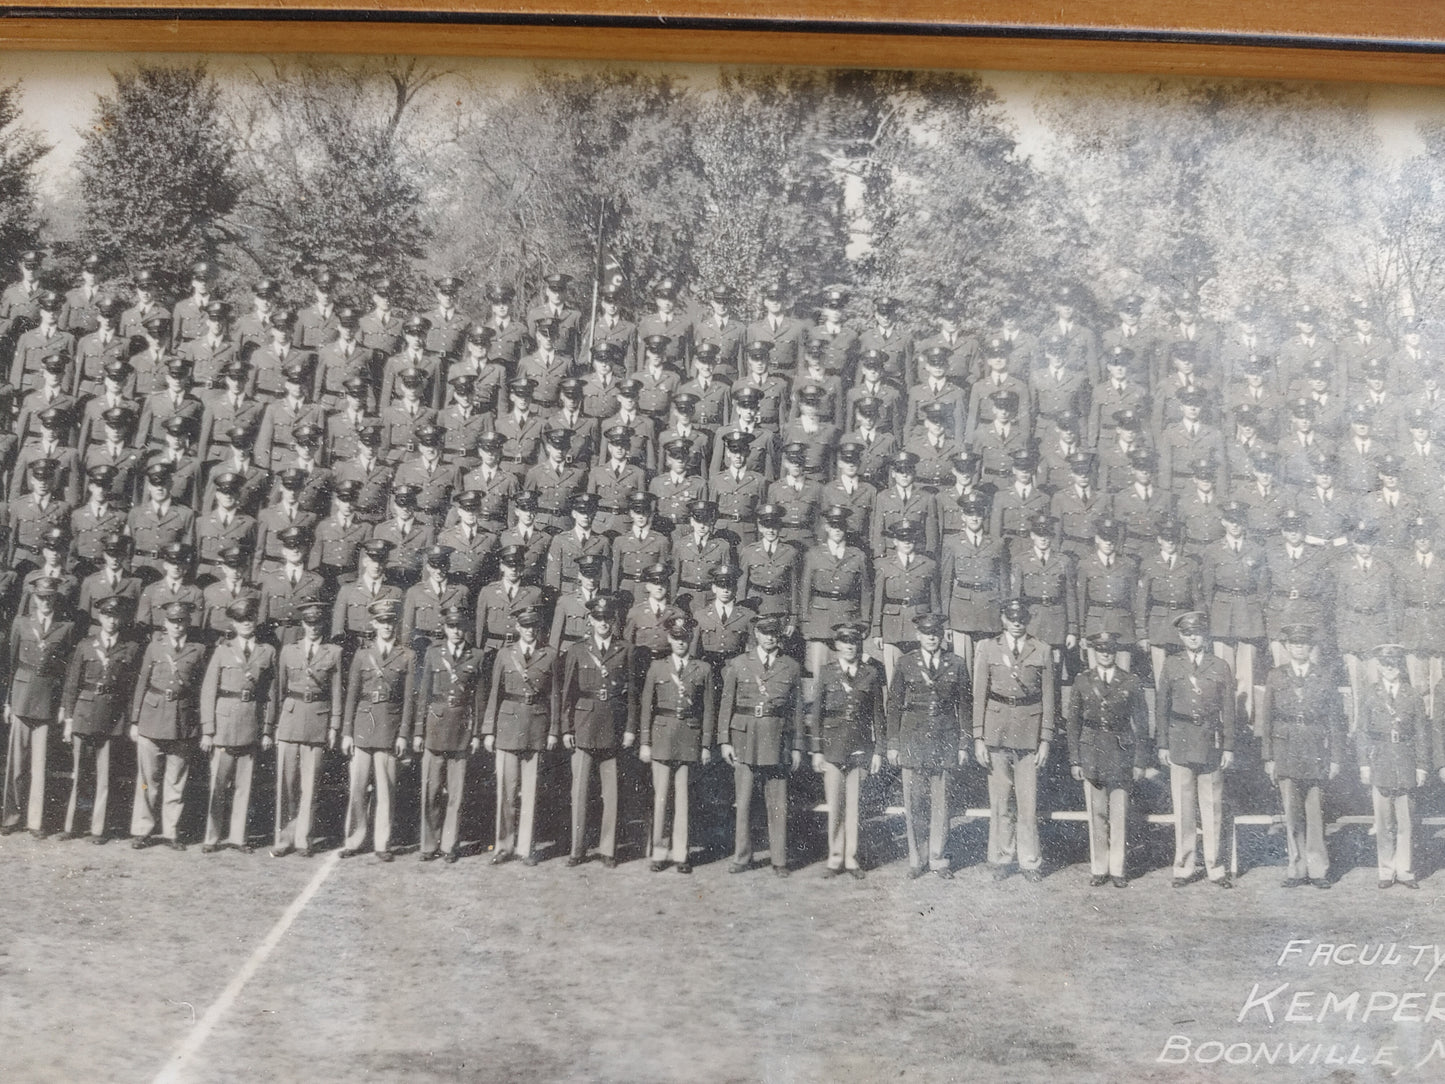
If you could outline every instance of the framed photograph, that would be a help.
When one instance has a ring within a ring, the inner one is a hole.
[[[158,10],[94,1],[7,11],[0,23],[0,591],[5,749],[0,835],[0,1075],[16,1080],[1431,1081],[1445,1074],[1445,556],[1445,20],[1426,6],[970,3],[787,0],[762,10],[708,0],[602,3],[177,4]]]

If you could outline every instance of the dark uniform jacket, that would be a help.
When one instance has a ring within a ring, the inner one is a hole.
[[[222,747],[244,747],[256,744],[262,735],[274,728],[276,668],[276,650],[271,645],[253,641],[247,658],[239,644],[233,640],[220,642],[214,650],[203,681],[200,699],[202,732]]]
[[[808,549],[803,562],[801,616],[802,635],[807,639],[832,640],[834,625],[847,621],[869,625],[872,615],[873,591],[868,558],[862,550],[844,543],[842,556],[835,555],[826,542]]]
[[[1200,665],[1196,667],[1186,650],[1166,659],[1156,692],[1156,711],[1159,748],[1168,751],[1171,763],[1208,773],[1219,768],[1221,752],[1233,751],[1236,722],[1236,689],[1234,676],[1226,662],[1210,653],[1206,644]]]
[[[108,649],[103,645],[101,635],[81,641],[70,657],[62,695],[61,714],[73,721],[73,733],[105,739],[123,735],[128,721],[129,708],[142,658],[142,648],[139,643],[121,636]]]
[[[1081,768],[1086,781],[1111,788],[1127,786],[1132,782],[1134,768],[1148,768],[1150,761],[1147,703],[1140,678],[1116,666],[1107,684],[1099,670],[1094,669],[1076,679],[1068,710],[1067,729],[1071,763]]]
[[[713,668],[706,662],[688,656],[679,670],[672,655],[654,661],[648,669],[641,695],[640,745],[651,747],[652,760],[673,763],[693,763],[698,761],[702,750],[716,743],[717,706],[715,697]]]
[[[1101,632],[1115,633],[1127,643],[1136,640],[1135,612],[1135,595],[1140,581],[1137,563],[1129,556],[1116,553],[1107,565],[1096,551],[1091,551],[1076,565],[1076,580],[1078,592],[1077,612],[1081,615],[1083,636],[1089,636]]]
[[[1201,588],[1197,558],[1176,553],[1171,561],[1156,551],[1142,561],[1139,568],[1139,586],[1135,596],[1136,612],[1135,629],[1155,647],[1178,646],[1177,631],[1172,623],[1177,617],[1200,608]]]
[[[42,631],[39,618],[23,616],[15,619],[12,626],[9,646],[10,704],[15,716],[44,723],[55,722],[61,702],[62,687],[66,671],[70,646],[75,630],[70,621],[52,617],[48,629]]]
[[[394,644],[385,655],[373,643],[358,650],[352,660],[347,685],[343,734],[352,737],[355,748],[366,750],[390,750],[398,739],[409,742],[412,730],[415,699],[413,692],[415,657],[411,649]]]
[[[818,676],[817,691],[807,716],[807,735],[809,752],[822,754],[829,763],[849,767],[855,758],[869,759],[875,752],[882,754],[885,734],[885,717],[884,710],[886,679],[881,665],[874,660],[859,656],[852,675],[844,672],[841,662],[835,660],[825,665]]]
[[[637,685],[634,675],[634,649],[621,637],[614,634],[604,649],[592,635],[568,647],[564,656],[560,702],[561,733],[574,735],[576,746],[590,751],[611,752],[619,748],[623,731],[636,732],[638,716]]]
[[[947,607],[950,627],[955,630],[975,634],[1000,632],[999,610],[1009,588],[1008,552],[1002,541],[980,533],[975,543],[963,531],[945,538],[940,571],[940,589]]]
[[[1399,622],[1397,596],[1399,577],[1394,567],[1377,551],[1371,556],[1369,569],[1364,569],[1355,554],[1344,554],[1335,566],[1335,625],[1338,647],[1342,653],[1364,656],[1378,644],[1394,642],[1398,639]]]
[[[767,667],[754,650],[732,659],[725,667],[719,713],[719,740],[731,745],[738,762],[755,766],[778,766],[788,764],[792,750],[802,751],[805,744],[800,665],[780,652]]]
[[[899,660],[887,692],[886,733],[888,751],[898,750],[901,767],[939,774],[957,765],[957,754],[968,749],[972,739],[969,678],[961,658],[941,648],[937,655],[937,670],[930,670],[924,666],[921,650],[912,651]]]
[[[417,724],[427,750],[436,753],[455,753],[465,751],[477,731],[479,716],[484,705],[483,660],[479,650],[463,645],[459,656],[454,654],[449,644],[435,644],[427,651],[421,672],[417,694],[420,718]]]
[[[1371,769],[1370,785],[1388,794],[1398,795],[1416,787],[1416,770],[1430,770],[1434,752],[1430,725],[1420,693],[1402,679],[1395,696],[1391,699],[1382,683],[1377,683],[1368,689],[1362,699],[1358,736],[1360,745],[1360,764]]]
[[[936,612],[939,608],[938,572],[936,563],[930,558],[914,553],[905,568],[897,556],[881,561],[876,567],[872,611],[871,634],[889,643],[914,641],[916,637],[912,621],[919,613]]]
[[[501,650],[493,669],[490,690],[481,730],[483,736],[494,736],[495,749],[523,753],[544,750],[549,735],[559,735],[558,708],[557,654],[553,648],[541,644],[535,645],[528,658],[519,642]]]
[[[342,714],[342,655],[340,646],[323,642],[316,644],[312,658],[308,662],[306,642],[298,641],[281,647],[278,660],[278,709],[274,717],[274,737],[280,741],[319,745],[326,742],[329,730],[340,730]]]
[[[132,723],[137,724],[141,735],[155,741],[177,741],[197,738],[200,734],[199,697],[206,661],[206,651],[202,644],[189,640],[175,646],[168,636],[162,635],[147,645],[133,694],[130,714]]]
[[[1264,762],[1274,761],[1277,776],[1309,784],[1322,784],[1328,781],[1330,763],[1343,763],[1347,740],[1345,711],[1341,690],[1324,667],[1311,662],[1303,676],[1297,676],[1292,662],[1270,669],[1264,683],[1263,696],[1258,709],[1261,726],[1261,757]]]
[[[1051,647],[1046,642],[1026,634],[1020,639],[1017,656],[1010,648],[1005,633],[976,645],[972,680],[972,738],[984,741],[988,747],[1027,751],[1036,750],[1041,743],[1051,741],[1057,716],[1057,692]]]

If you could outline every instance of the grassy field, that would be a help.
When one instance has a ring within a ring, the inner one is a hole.
[[[636,849],[645,825],[631,821],[621,867],[489,866],[482,852],[449,867],[403,854],[394,862],[201,853],[0,838],[0,1080],[146,1081],[155,1077],[319,869],[328,869],[318,890],[181,1070],[183,1081],[291,1080],[526,1081],[1144,1080],[1267,1079],[1355,1081],[1392,1079],[1389,1068],[1318,1063],[1293,1067],[1159,1062],[1171,1034],[1196,1041],[1395,1044],[1404,1079],[1442,1080],[1445,1059],[1413,1067],[1445,1022],[1269,1024],[1260,1010],[1236,1020],[1255,983],[1293,982],[1317,990],[1445,990],[1445,967],[1427,983],[1422,970],[1279,967],[1287,941],[1445,943],[1445,872],[1429,877],[1420,892],[1377,891],[1364,830],[1344,831],[1330,841],[1344,876],[1331,892],[1280,887],[1282,840],[1258,834],[1237,889],[1169,888],[1169,829],[1148,829],[1132,859],[1145,873],[1126,890],[1088,888],[1082,827],[1051,826],[1044,842],[1054,866],[1044,883],[993,882],[981,864],[984,826],[960,823],[950,843],[960,867],[956,880],[907,880],[894,819],[870,823],[867,846],[880,864],[865,881],[821,879],[822,855],[804,848],[792,878],[727,874],[726,824],[718,825],[692,876],[650,872]],[[1422,873],[1440,866],[1440,841],[1424,840]]]

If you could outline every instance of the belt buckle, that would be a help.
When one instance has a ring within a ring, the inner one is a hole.
[[[383,690],[374,690],[370,698],[372,703],[379,703],[387,701],[389,697],[388,693]]]
[[[1392,730],[1390,733],[1390,742],[1393,744],[1398,744],[1402,743],[1402,736],[1398,730]]]
[[[239,698],[242,702],[254,702],[254,690],[247,688],[242,690],[241,690]]]
[[[165,690],[165,698],[167,702],[176,702],[179,698],[179,694],[173,690]]]
[[[1288,596],[1291,600],[1295,600],[1300,597],[1300,593],[1298,589],[1291,589]]]
[[[606,702],[609,698],[608,688],[605,685],[598,689],[595,699],[600,702]]]
[[[755,705],[753,713],[755,718],[762,718],[764,714],[764,705],[760,703]]]

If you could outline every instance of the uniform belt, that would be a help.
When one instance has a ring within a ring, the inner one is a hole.
[[[161,553],[157,550],[146,550],[138,549],[134,551],[136,557],[154,558],[158,558]]]
[[[1067,535],[1067,534],[1063,536],[1064,540],[1082,543],[1089,543],[1093,541],[1092,536],[1087,536]]]
[[[671,719],[680,721],[701,723],[702,719],[701,715],[683,714],[672,712],[665,712],[657,711],[653,713],[653,719]]]
[[[236,699],[246,702],[254,702],[256,698],[253,690],[218,690],[216,694],[218,699]]]
[[[836,600],[855,600],[859,598],[859,591],[844,592],[830,591],[816,589],[812,592],[814,596]]]
[[[1235,596],[1249,596],[1257,593],[1257,589],[1253,588],[1233,588],[1216,584],[1216,591]]]
[[[1016,697],[1008,696],[990,690],[988,696],[990,701],[1001,703],[1012,706],[1029,706],[1041,703],[1041,695],[1036,694],[1027,696]]]
[[[1037,596],[1024,596],[1024,601],[1033,604],[1043,604],[1047,605],[1056,604],[1064,599],[1062,595],[1045,597]]]
[[[686,588],[696,590],[702,590],[710,588],[712,581],[701,581],[699,582],[679,580],[679,588]]]
[[[331,694],[328,692],[318,692],[289,693],[286,699],[289,701],[293,701],[301,703],[331,703]]]
[[[1085,717],[1082,721],[1083,728],[1113,733],[1127,733],[1132,729],[1126,720],[1118,724],[1105,720]]]
[[[758,585],[752,585],[753,589],[763,594],[772,595],[781,595],[788,591],[788,587],[778,587]]]
[[[629,510],[627,505],[616,506],[601,504],[600,503],[597,510],[611,514],[626,514]]]
[[[1280,598],[1291,600],[1295,600],[1301,597],[1301,592],[1297,589],[1292,589],[1287,591],[1277,590],[1271,592],[1271,597]]]
[[[1115,602],[1103,601],[1091,598],[1087,604],[1092,608],[1098,608],[1116,610],[1130,610],[1132,606],[1127,602]]]
[[[530,705],[534,705],[541,702],[542,698],[538,695],[522,695],[510,693],[504,693],[501,698],[502,702],[515,702]]]
[[[1382,612],[1380,608],[1360,608],[1351,606],[1346,609],[1355,614],[1365,616],[1371,616],[1376,615]]]
[[[1151,602],[1155,605],[1170,607],[1178,607],[1192,604],[1192,599],[1162,599],[1151,597]]]
[[[79,692],[89,692],[103,694],[110,694],[115,692],[115,685],[108,683],[103,684],[87,683],[81,683],[79,686]]]
[[[191,699],[191,694],[189,690],[173,690],[161,688],[152,685],[148,687],[148,691],[164,697],[167,702],[183,702]]]
[[[1217,721],[1216,718],[1199,716],[1170,711],[1170,719],[1195,723],[1201,723],[1211,721]]]
[[[954,586],[955,590],[961,589],[972,590],[995,590],[998,585],[994,582],[982,582],[964,583],[955,581]]]
[[[398,702],[402,699],[399,693],[389,689],[374,690],[367,696],[362,699],[371,703],[389,703]]]

